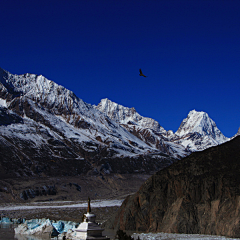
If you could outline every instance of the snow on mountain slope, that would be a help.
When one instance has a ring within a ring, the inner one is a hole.
[[[9,158],[14,159],[27,175],[46,171],[60,172],[67,175],[71,172],[75,174],[84,173],[91,171],[95,173],[100,171],[107,172],[134,172],[155,171],[167,166],[177,159],[184,157],[194,151],[198,151],[228,141],[207,114],[203,112],[191,111],[186,119],[184,119],[177,132],[166,131],[156,120],[139,115],[134,108],[128,108],[103,98],[97,107],[84,102],[71,91],[40,75],[30,74],[14,75],[0,68],[0,146],[3,160],[2,164],[7,172]],[[70,166],[64,165],[66,171],[62,171],[63,165],[62,161],[67,159],[75,163]],[[11,145],[12,152],[8,152]],[[49,166],[49,160],[53,166]],[[0,168],[0,175],[3,174]],[[18,171],[19,175],[24,174]],[[57,161],[58,166],[54,165]]]
[[[94,107],[104,113],[113,120],[119,123],[124,124],[131,124],[138,125],[144,128],[149,128],[155,130],[153,131],[162,132],[166,132],[166,130],[162,127],[161,127],[159,123],[153,119],[141,116],[141,115],[136,112],[135,108],[129,108],[113,102],[106,98],[102,99],[100,103],[96,106]]]
[[[95,107],[104,113],[109,117],[120,123],[125,128],[147,144],[160,150],[177,158],[187,156],[190,152],[203,150],[209,147],[223,143],[229,140],[228,138],[223,135],[217,127],[214,121],[204,112],[198,112],[194,110],[190,111],[187,118],[183,120],[177,132],[174,134],[171,130],[167,131],[156,121],[150,118],[145,118],[138,114],[134,108],[128,108],[113,102],[107,99],[102,99],[100,103]]]
[[[43,77],[32,74],[14,75],[7,73],[8,77],[3,79],[6,81],[2,81],[4,87],[9,88],[11,87],[20,97],[21,101],[16,104],[20,104],[25,101],[39,114],[45,116],[43,117],[49,121],[53,122],[53,126],[58,128],[61,132],[65,130],[69,124],[74,126],[81,134],[87,136],[91,140],[96,141],[96,137],[100,136],[103,142],[108,139],[121,145],[125,145],[120,142],[126,142],[130,141],[135,142],[142,148],[147,148],[147,150],[152,150],[146,144],[128,132],[123,128],[97,110],[91,105],[76,97],[74,93],[59,85]],[[16,98],[7,102],[10,109],[15,108],[16,102]],[[138,148],[138,153],[144,152],[146,151]],[[26,110],[23,106],[23,110],[22,114],[26,114]]]
[[[146,143],[150,146],[159,150],[176,158],[180,158],[185,156],[190,153],[184,149],[186,148],[180,145],[181,144],[176,144],[169,141],[168,137],[172,135],[172,131],[166,131],[158,122],[151,118],[143,117],[139,114],[138,114],[134,108],[129,108],[113,102],[106,98],[101,100],[101,101],[95,108],[105,113],[108,117],[117,122],[121,124],[125,129],[133,134]]]
[[[112,171],[118,172],[145,171],[156,171],[159,167],[168,165],[173,161],[171,157],[158,149],[146,143],[128,131],[119,124],[91,105],[86,103],[75,95],[74,93],[42,76],[32,74],[14,75],[0,68],[0,109],[3,116],[2,121],[0,121],[1,146],[3,154],[2,157],[6,172],[8,168],[7,164],[9,157],[13,159],[18,166],[25,169],[24,174],[30,175],[44,171],[48,171],[48,175],[52,171],[64,174],[77,174],[90,171],[96,172],[103,171],[107,172]],[[63,161],[67,159],[74,163],[75,167],[63,166]],[[8,146],[12,146],[14,159],[11,156]],[[121,160],[126,162],[120,165]],[[18,171],[19,176],[23,173]],[[59,166],[54,166],[56,162]],[[50,162],[53,166],[49,167]],[[41,159],[45,159],[40,163]]]
[[[200,112],[193,110],[191,111],[190,111],[186,119],[183,120],[179,128],[175,134],[175,139],[177,139],[177,142],[186,147],[192,151],[202,150],[212,146],[218,145],[230,140],[229,138],[225,137],[217,127],[215,122],[209,117],[207,113],[203,112]]]

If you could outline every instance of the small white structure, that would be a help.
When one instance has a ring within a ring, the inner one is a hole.
[[[110,238],[101,235],[104,229],[103,229],[95,222],[96,216],[95,214],[91,213],[90,200],[89,198],[88,200],[88,205],[87,214],[84,214],[83,221],[75,230],[76,235],[75,235],[74,239],[79,240],[85,240],[89,239],[94,240],[92,239],[101,240],[110,240]]]

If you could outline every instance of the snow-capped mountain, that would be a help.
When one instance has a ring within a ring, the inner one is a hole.
[[[182,145],[192,151],[204,150],[205,149],[212,146],[218,145],[230,140],[229,138],[225,137],[217,127],[215,122],[209,117],[207,113],[203,112],[199,112],[194,110],[191,110],[188,115],[182,122],[174,137],[176,140],[176,142]]]
[[[1,100],[8,108],[25,118],[27,117],[34,120],[39,121],[38,116],[42,116],[46,120],[53,123],[53,127],[59,129],[67,138],[76,138],[81,142],[86,140],[91,141],[96,141],[96,138],[101,139],[101,143],[110,140],[113,142],[111,143],[118,142],[120,137],[123,142],[133,141],[142,148],[147,147],[148,146],[132,135],[120,126],[97,110],[91,105],[76,97],[74,93],[59,85],[43,77],[32,74],[19,75],[13,75],[8,73],[8,76],[3,78],[2,84],[1,95],[6,98]],[[29,108],[34,111],[34,115],[29,115]],[[117,143],[124,146],[128,148],[124,143]],[[138,153],[144,152],[143,150],[139,149]],[[14,91],[12,95],[10,90]],[[69,127],[73,128],[70,131]],[[75,133],[76,130],[78,134]]]
[[[3,177],[12,174],[16,176],[47,175],[77,175],[82,173],[95,174],[102,174],[112,172],[150,172],[158,170],[187,155],[194,151],[202,150],[209,147],[217,145],[229,140],[220,131],[206,113],[193,110],[189,113],[188,117],[184,119],[177,132],[167,131],[155,120],[142,116],[133,108],[128,108],[103,98],[97,106],[86,103],[72,92],[40,75],[30,74],[14,75],[0,68],[0,176]]]
[[[12,174],[18,175],[51,174],[75,175],[82,173],[89,173],[94,174],[99,173],[114,172],[155,171],[159,168],[169,165],[173,161],[172,157],[149,145],[135,136],[124,128],[118,123],[112,120],[93,106],[84,102],[72,92],[40,75],[30,74],[18,75],[14,75],[0,68],[0,137],[1,159],[0,176]],[[12,163],[13,167],[9,168]]]
[[[113,102],[106,98],[102,99],[100,103],[96,106],[94,107],[104,113],[110,118],[115,121],[121,124],[125,124],[136,125],[140,126],[144,128],[149,128],[155,131],[160,132],[165,132],[165,128],[161,127],[159,123],[153,119],[141,116],[141,115],[137,113],[134,107],[131,108],[125,107],[119,104]]]
[[[128,131],[146,143],[150,146],[159,150],[176,158],[180,158],[185,156],[189,154],[182,145],[173,143],[174,142],[169,141],[168,137],[173,135],[173,131],[166,131],[158,122],[153,119],[141,116],[142,115],[138,114],[134,108],[129,108],[113,102],[108,99],[102,99],[100,103],[96,106],[96,109],[100,110],[110,118],[116,121]]]
[[[109,117],[120,123],[127,130],[149,145],[175,157],[182,157],[188,155],[190,152],[203,150],[209,147],[218,145],[229,140],[229,138],[225,137],[217,127],[214,121],[204,112],[200,112],[193,110],[189,112],[188,117],[184,119],[176,133],[173,133],[171,130],[167,131],[156,121],[150,118],[145,118],[138,114],[134,108],[128,108],[113,102],[107,99],[102,99],[96,108],[105,113]]]

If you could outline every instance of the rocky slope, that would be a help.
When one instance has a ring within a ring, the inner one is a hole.
[[[113,219],[109,220],[105,226],[119,228],[124,230],[183,233],[193,233],[219,235],[223,235],[233,237],[240,237],[240,161],[240,136],[219,146],[212,147],[200,152],[193,153],[189,156],[158,172],[148,179],[141,187],[137,193],[126,198],[118,212]]]

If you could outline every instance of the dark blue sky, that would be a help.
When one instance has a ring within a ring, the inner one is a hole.
[[[108,98],[113,101],[128,107],[134,107],[141,115],[155,119],[167,130],[177,130],[181,122],[187,115],[190,110],[206,111],[226,137],[234,136],[240,126],[240,0],[226,0],[191,0],[187,1],[175,0],[72,0],[0,0],[0,6],[1,11],[0,18],[1,27],[0,42],[0,67],[15,74],[22,74],[28,72],[42,75],[71,90],[87,103],[98,104],[102,98]],[[147,78],[140,77],[138,71],[140,67]]]

